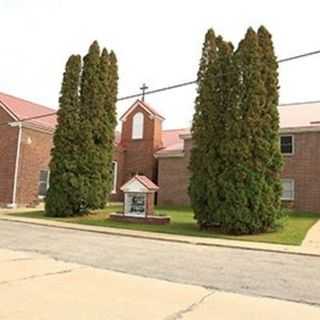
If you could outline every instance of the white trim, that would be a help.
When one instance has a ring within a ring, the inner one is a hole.
[[[192,137],[192,134],[191,133],[187,133],[185,134],[180,134],[179,137],[184,140],[189,139],[193,138]]]
[[[311,126],[301,127],[288,127],[280,128],[279,133],[281,134],[292,133],[296,133],[313,132],[319,132],[320,130],[320,126],[312,125],[313,126],[309,125]]]
[[[154,154],[154,157],[158,159],[159,158],[183,158],[185,155],[183,151],[180,151],[176,150],[174,151],[165,151],[157,153]]]
[[[280,153],[284,156],[291,156],[295,154],[295,138],[293,134],[280,134],[279,136],[280,152],[281,150],[281,137],[291,137],[292,139],[292,152],[288,153],[284,153],[282,152]]]
[[[138,112],[133,116],[132,121],[132,131],[131,136],[132,140],[139,140],[143,139],[144,135],[144,116],[143,112]]]
[[[15,168],[14,175],[13,191],[12,198],[12,204],[10,204],[10,207],[15,208],[16,206],[16,196],[17,192],[18,174],[20,158],[21,143],[22,137],[22,124],[21,122],[17,122],[15,123],[8,124],[12,127],[18,126],[18,136],[16,154]]]
[[[291,178],[283,178],[282,180],[281,178],[281,183],[286,182],[290,182],[292,185],[292,197],[283,197],[281,194],[281,200],[288,201],[294,201],[295,199],[295,180]]]
[[[111,193],[114,194],[118,193],[117,192],[117,186],[118,170],[118,162],[114,160],[114,161],[111,162],[115,164],[115,165],[113,173],[113,188]]]
[[[27,122],[23,122],[22,125],[25,128],[34,130],[45,133],[52,135],[54,134],[55,130],[55,128],[51,128],[51,127],[43,125],[37,125],[33,123]]]
[[[315,132],[320,132],[320,126],[318,125],[311,125],[313,126],[297,127],[284,127],[279,129],[279,135],[293,134],[296,133]],[[190,139],[192,138],[192,134],[190,133],[186,133],[188,134],[183,134],[179,135],[180,138],[186,140],[186,139]]]
[[[50,170],[49,168],[47,169],[40,169],[39,174],[39,181],[38,186],[39,186],[41,182],[44,182],[42,181],[40,181],[41,171],[47,171],[48,175],[47,173],[47,177],[46,186],[48,191],[50,184]],[[47,196],[42,195],[39,195],[38,193],[38,199],[44,200],[43,199]],[[39,194],[39,191],[38,192]]]
[[[161,121],[165,119],[159,115],[155,115],[148,107],[144,105],[144,103],[138,100],[120,117],[120,121],[126,121],[127,118],[132,111],[138,106],[139,106],[145,111],[149,114],[151,119],[155,118],[161,120]]]

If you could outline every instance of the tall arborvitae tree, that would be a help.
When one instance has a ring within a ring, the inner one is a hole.
[[[117,91],[117,68],[116,59],[114,53],[109,54],[105,49],[100,56],[99,44],[95,41],[90,47],[88,53],[84,58],[83,68],[80,93],[80,117],[81,139],[80,147],[81,151],[80,160],[80,169],[82,181],[82,193],[84,196],[84,206],[88,209],[94,209],[103,208],[107,202],[107,197],[111,190],[112,174],[112,157],[114,138],[114,132],[116,124],[116,114],[115,107]]]
[[[62,84],[61,93],[59,101],[59,109],[57,115],[57,126],[54,137],[54,147],[51,153],[52,156],[50,164],[50,187],[46,199],[45,209],[48,216],[69,216],[80,213],[81,207],[81,200],[79,175],[78,164],[79,118],[79,86],[81,67],[81,57],[73,55],[67,61]]]
[[[232,44],[225,42],[222,38],[218,38],[217,43],[218,53],[217,58],[210,71],[211,83],[215,83],[212,89],[212,103],[209,114],[209,125],[208,129],[210,146],[209,151],[208,198],[209,208],[212,218],[209,224],[215,223],[220,225],[225,230],[231,223],[236,223],[239,212],[239,203],[246,201],[243,192],[244,187],[241,178],[241,170],[239,170],[239,159],[242,155],[243,149],[241,145],[241,116],[239,100],[240,94],[240,86],[239,69],[235,61]]]
[[[100,67],[102,87],[104,99],[104,115],[100,120],[102,125],[100,126],[102,139],[100,146],[101,151],[100,154],[102,157],[104,165],[101,169],[103,184],[103,192],[105,196],[102,199],[104,204],[112,190],[113,175],[112,172],[112,160],[114,148],[115,131],[116,123],[116,111],[117,89],[118,74],[117,73],[117,62],[115,54],[112,51],[109,55],[106,49],[103,49],[100,60]]]
[[[107,131],[106,126],[104,105],[105,97],[101,76],[100,50],[97,40],[90,46],[88,54],[84,58],[80,92],[80,129],[81,135],[79,160],[80,166],[80,172],[82,181],[81,188],[81,194],[83,195],[84,207],[88,209],[97,209],[104,206],[106,199],[103,177],[104,175],[101,170],[105,165],[106,153],[101,146],[105,143],[106,139],[104,133]]]
[[[277,58],[275,54],[271,35],[265,27],[261,26],[258,30],[257,35],[260,48],[262,67],[261,71],[265,89],[266,96],[261,116],[262,117],[263,131],[265,143],[265,153],[261,152],[262,160],[264,162],[266,171],[266,178],[270,188],[270,192],[268,194],[271,205],[270,213],[272,224],[277,217],[281,217],[283,213],[281,210],[281,183],[280,176],[283,164],[282,156],[280,151],[279,140],[279,114],[278,110],[279,98],[279,94],[278,67]]]
[[[189,167],[191,174],[189,186],[189,193],[196,220],[201,227],[207,225],[212,219],[210,210],[208,206],[208,154],[210,143],[208,137],[209,119],[208,121],[209,111],[212,106],[212,85],[208,69],[213,65],[217,55],[216,38],[214,31],[211,28],[206,34],[201,57],[197,80],[198,82],[197,97],[195,103],[195,113],[193,118],[192,127],[193,146],[192,147]]]
[[[235,233],[254,233],[266,231],[275,224],[278,212],[274,203],[274,190],[270,182],[270,164],[269,166],[270,158],[269,152],[270,136],[266,134],[267,128],[266,122],[265,108],[267,96],[267,91],[264,80],[263,71],[264,61],[256,32],[253,29],[249,28],[244,39],[241,42],[238,49],[237,56],[241,73],[240,104],[242,116],[241,127],[241,144],[243,147],[243,154],[239,161],[244,184],[245,201],[239,204],[237,219],[224,226],[227,231]],[[269,130],[274,131],[271,127],[275,125],[270,125]]]
[[[244,39],[240,43],[237,51],[233,53],[233,46],[219,38],[214,37],[214,49],[211,50],[213,59],[207,58],[210,47],[207,33],[199,74],[199,88],[192,130],[193,144],[190,163],[191,177],[189,189],[192,203],[198,224],[203,227],[218,223],[225,232],[240,234],[263,232],[272,228],[281,215],[280,204],[280,172],[282,163],[278,140],[279,118],[277,109],[278,99],[278,78],[276,58],[274,54],[271,37],[267,30],[261,26],[258,33],[249,28]]]

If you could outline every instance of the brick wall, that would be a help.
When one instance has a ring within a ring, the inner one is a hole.
[[[188,187],[190,174],[187,168],[189,163],[191,147],[192,143],[190,138],[190,140],[185,140],[184,151],[184,157],[179,158],[175,157],[169,158],[159,158],[158,179],[159,190],[158,193],[158,205],[190,205],[190,200],[188,194]]]
[[[38,191],[40,170],[44,170],[48,169],[50,158],[50,153],[52,146],[52,140],[53,136],[52,133],[39,131],[27,128],[23,128],[22,130],[21,149],[19,165],[19,169],[17,191],[17,202],[20,205],[30,205],[38,201]]]
[[[295,151],[294,155],[284,156],[285,163],[283,171],[282,178],[294,179],[295,183],[295,197],[294,201],[290,203],[290,207],[300,211],[320,212],[320,132],[307,132],[303,133],[294,133]],[[187,168],[190,156],[191,140],[185,140],[185,156],[182,158],[159,158],[159,172],[158,179],[160,188],[158,192],[158,203],[161,205],[171,204],[176,205],[185,205],[190,202],[187,191],[190,176]]]
[[[295,198],[293,202],[293,206],[296,210],[307,211],[320,212],[320,132],[306,132],[302,133],[294,133],[294,154],[292,155],[284,156],[285,164],[282,176],[283,178],[294,179],[295,185]]]
[[[0,206],[4,206],[12,202],[12,196],[14,180],[15,165],[18,135],[18,127],[1,126],[0,129]],[[13,120],[0,106],[0,123],[6,122],[13,121]]]
[[[123,154],[124,159],[121,168],[119,165],[119,171],[123,171],[120,184],[123,184],[131,178],[133,174],[139,173],[144,175],[151,179],[152,181],[157,182],[157,159],[155,159],[154,154],[162,145],[161,136],[161,120],[154,118],[150,118],[150,116],[144,109],[139,106],[137,106],[128,116],[122,124],[121,145],[124,149]],[[137,112],[142,112],[144,116],[144,122],[143,139],[132,139],[132,119]]]

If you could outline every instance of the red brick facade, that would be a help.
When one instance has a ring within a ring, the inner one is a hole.
[[[158,171],[158,162],[154,155],[162,146],[161,118],[160,118],[149,113],[141,106],[138,104],[122,121],[122,126],[120,142],[117,147],[115,152],[114,159],[118,161],[117,184],[117,194],[112,195],[112,200],[122,200],[123,196],[120,187],[136,174],[144,175],[153,181],[157,183]],[[141,139],[133,139],[132,134],[133,117],[140,112],[144,115],[143,130],[143,135]]]
[[[39,200],[38,194],[39,188],[39,178],[41,170],[48,170],[50,159],[50,153],[52,146],[52,133],[44,130],[38,130],[27,128],[23,128],[22,131],[21,148],[20,153],[18,174],[17,195],[17,203],[20,205],[29,205],[36,204]]]
[[[184,141],[184,151],[181,155],[177,155],[170,157],[159,158],[158,183],[159,187],[158,196],[158,204],[163,205],[186,205],[190,204],[190,200],[188,194],[189,175],[188,166],[189,162],[192,143],[190,138]]]
[[[17,155],[19,130],[18,126],[12,127],[8,125],[0,126],[0,206],[14,205],[14,204],[21,206],[30,205],[38,201],[38,196],[39,178],[40,170],[47,170],[50,159],[50,152],[52,145],[53,130],[42,129],[38,128],[29,128],[22,126],[21,131],[20,151],[18,159],[18,166],[16,171],[16,161]],[[0,123],[10,122],[14,120],[4,109],[0,108]],[[16,194],[15,204],[13,197],[15,172],[17,173]]]
[[[294,181],[294,200],[290,201],[283,201],[291,208],[301,211],[315,212],[320,213],[320,131],[312,132],[281,133],[283,135],[292,135],[294,138],[294,153],[291,155],[284,155],[284,166],[282,176],[283,179],[289,179]],[[159,157],[159,174],[158,183],[160,188],[158,192],[158,203],[162,205],[186,205],[190,204],[190,200],[188,196],[187,188],[190,175],[187,168],[190,156],[190,151],[192,144],[191,139],[186,139],[184,150],[180,157]]]
[[[294,194],[293,208],[297,210],[306,211],[320,212],[320,131],[316,132],[300,132],[292,133],[294,140],[294,151],[293,155],[288,155],[284,156],[285,163],[282,177],[294,180]]]
[[[113,158],[116,163],[116,192],[112,193],[111,200],[116,201],[123,201],[123,195],[119,188],[135,174],[145,175],[160,187],[156,197],[159,205],[190,205],[188,194],[189,175],[188,166],[192,144],[192,140],[188,130],[162,130],[162,117],[142,101],[137,101],[122,118],[122,128],[121,135],[117,140]],[[289,206],[300,211],[320,212],[320,127],[298,127],[294,122],[295,127],[289,130],[282,130],[281,134],[290,134],[294,136],[294,153],[284,157],[285,161],[282,177],[294,181],[294,197]],[[18,170],[17,169],[16,203],[20,205],[28,205],[36,203],[39,199],[38,195],[40,171],[48,169],[54,126],[54,119],[47,123],[24,123],[22,129]],[[19,128],[3,124],[0,128],[0,206],[11,204],[14,200],[13,196]],[[133,139],[133,118],[138,113],[143,113],[143,136],[138,139]],[[0,123],[13,121],[15,117],[0,102]],[[18,100],[15,111],[24,106],[25,102]],[[9,99],[8,102],[16,102],[15,98],[0,95],[0,100],[4,98]],[[35,105],[35,112],[38,116],[41,106]],[[295,112],[299,109],[290,108]],[[299,116],[293,119],[299,121]],[[31,107],[27,102],[26,108]],[[314,110],[311,114],[313,118]]]
[[[16,154],[17,150],[18,130],[20,130],[16,127],[11,127],[7,125],[2,125],[0,128],[0,206],[11,204],[13,199],[13,187],[15,171]],[[0,123],[4,123],[9,122],[14,120],[5,110],[0,107]]]

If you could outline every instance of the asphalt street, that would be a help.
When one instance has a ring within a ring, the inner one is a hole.
[[[0,221],[0,248],[41,253],[58,260],[77,263],[120,272],[179,283],[199,285],[208,288],[243,294],[275,298],[311,304],[320,305],[320,257],[313,257],[247,250],[193,245],[142,239],[47,227],[7,221]]]

